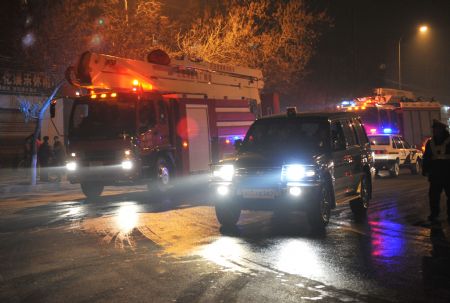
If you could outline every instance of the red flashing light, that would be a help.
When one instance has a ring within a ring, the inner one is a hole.
[[[371,130],[370,128],[370,133],[373,134],[375,134],[377,131],[377,129],[373,128]]]

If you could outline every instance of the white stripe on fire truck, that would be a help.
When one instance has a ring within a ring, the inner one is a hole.
[[[226,122],[217,122],[217,126],[219,127],[232,126],[249,126],[255,121],[228,121]]]
[[[248,107],[216,107],[215,111],[218,112],[250,112]]]

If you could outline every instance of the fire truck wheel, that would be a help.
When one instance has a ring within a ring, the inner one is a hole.
[[[79,185],[81,185],[81,188],[85,196],[90,199],[99,197],[103,191],[104,187],[104,185],[100,183],[94,182],[83,182]]]
[[[154,189],[161,193],[167,192],[172,186],[172,171],[171,167],[166,159],[162,157],[159,157],[155,163],[155,169],[156,167],[155,175],[155,179],[148,185],[149,190]]]
[[[389,171],[390,176],[394,178],[399,176],[400,170],[399,162],[397,160],[392,166]]]
[[[414,175],[420,174],[421,170],[421,168],[420,159],[417,159],[415,163],[411,164],[411,173]]]
[[[229,204],[225,203],[226,204],[217,204],[215,207],[216,215],[217,219],[222,226],[227,227],[231,227],[235,226],[239,219],[241,212],[241,208],[236,205]]]

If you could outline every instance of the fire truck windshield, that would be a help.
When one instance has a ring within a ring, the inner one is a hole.
[[[126,135],[134,135],[136,131],[135,113],[136,101],[119,99],[109,100],[93,101],[86,99],[79,99],[74,102],[69,127],[69,137],[73,139],[94,139],[103,138],[108,139],[115,138]]]
[[[321,121],[305,119],[291,119],[282,118],[278,119],[262,119],[254,123],[249,130],[244,140],[241,151],[271,151],[283,149],[292,150],[298,150],[308,152],[315,152],[322,151],[330,147],[330,139],[329,128],[325,121]]]

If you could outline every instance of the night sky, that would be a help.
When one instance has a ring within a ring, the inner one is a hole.
[[[309,67],[311,73],[302,84],[301,101],[315,100],[331,102],[353,97],[369,95],[373,87],[398,87],[398,40],[402,37],[401,47],[402,77],[403,88],[415,91],[417,96],[428,98],[434,97],[443,103],[450,104],[450,34],[450,0],[390,0],[319,0],[310,2],[318,8],[326,8],[329,14],[334,20],[334,26],[322,38],[316,54]],[[418,25],[426,23],[430,29],[426,35],[418,35]]]
[[[450,53],[450,0],[308,0],[309,6],[314,9],[326,9],[333,22],[334,26],[324,33],[317,49],[317,53],[308,66],[309,74],[299,86],[299,94],[288,101],[301,104],[314,104],[335,103],[347,98],[369,95],[373,88],[382,86],[396,88],[398,84],[398,41],[402,36],[402,68],[403,88],[415,91],[418,96],[433,97],[445,104],[450,104],[450,61],[448,57]],[[15,48],[20,47],[21,33],[25,19],[21,14],[20,7],[24,0],[8,0],[0,2],[0,66],[21,65]],[[425,23],[431,28],[427,36],[418,36],[417,31],[418,26]]]

